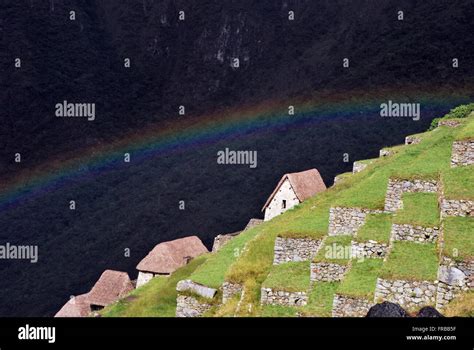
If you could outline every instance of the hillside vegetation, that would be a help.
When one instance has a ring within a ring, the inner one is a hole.
[[[120,302],[104,311],[104,316],[170,316],[177,300],[167,296],[175,295],[174,287],[179,279],[188,278],[198,283],[217,288],[225,281],[244,285],[243,297],[236,296],[225,304],[213,307],[207,316],[331,316],[332,301],[335,293],[354,297],[373,298],[377,278],[398,279],[416,281],[436,281],[439,263],[442,256],[465,260],[474,258],[474,248],[472,236],[474,232],[474,217],[455,217],[441,218],[436,193],[407,193],[403,195],[403,208],[394,213],[370,214],[356,237],[344,236],[327,236],[330,207],[354,207],[383,210],[389,178],[437,180],[442,184],[445,198],[474,200],[474,166],[450,168],[452,141],[474,138],[474,114],[458,116],[461,125],[455,128],[442,126],[419,135],[421,143],[394,147],[391,155],[374,160],[361,172],[349,175],[332,187],[279,216],[247,231],[228,243],[219,251],[197,259],[190,265],[178,271],[167,280],[157,280],[133,293],[138,299],[127,302]],[[366,259],[361,262],[344,258],[329,259],[324,255],[325,247],[335,243],[345,246],[351,244],[351,240],[389,242],[391,223],[444,227],[444,238],[433,243],[420,244],[407,241],[394,241],[387,259]],[[273,266],[274,243],[277,236],[283,237],[324,239],[323,245],[313,260],[349,264],[349,270],[341,282],[316,282],[310,285],[309,274],[309,262],[296,262]],[[262,287],[271,287],[280,290],[306,290],[309,296],[307,305],[299,307],[260,305],[260,291]],[[473,312],[463,302],[472,304],[472,294],[468,293],[450,303],[445,312],[450,315],[467,315]]]

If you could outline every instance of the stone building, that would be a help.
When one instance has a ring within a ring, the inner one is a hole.
[[[148,254],[136,267],[139,272],[137,282],[137,288],[149,281],[154,277],[158,275],[168,276],[177,269],[187,264],[191,259],[208,252],[207,248],[203,244],[197,236],[192,236],[161,243],[155,246]]]
[[[105,270],[87,295],[86,300],[90,305],[91,311],[99,310],[110,304],[115,302],[126,295],[134,289],[134,285],[126,272],[111,270]]]
[[[85,317],[89,315],[91,311],[90,304],[88,300],[88,293],[78,295],[70,298],[66,304],[56,313],[54,317]]]
[[[265,212],[264,220],[267,221],[291,208],[309,198],[326,189],[326,186],[317,169],[312,169],[301,172],[285,174],[280,180],[276,187],[261,210]]]

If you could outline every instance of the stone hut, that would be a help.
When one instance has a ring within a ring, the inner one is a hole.
[[[71,298],[55,315],[54,317],[84,317],[88,316],[91,311],[90,304],[88,300],[88,292]]]
[[[148,254],[136,267],[139,272],[137,282],[137,288],[149,281],[154,277],[158,275],[168,276],[177,269],[187,264],[191,259],[208,252],[207,248],[203,244],[197,236],[192,236],[161,243],[155,246]]]
[[[283,175],[283,176],[261,210],[265,212],[264,220],[267,221],[291,208],[309,198],[326,189],[326,186],[317,169],[308,170],[296,173],[290,173]]]
[[[134,285],[126,272],[111,270],[105,270],[90,291],[85,299],[90,305],[91,311],[99,310],[110,304],[111,304],[123,297],[134,289]]]

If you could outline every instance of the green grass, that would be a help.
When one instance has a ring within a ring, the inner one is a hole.
[[[474,165],[469,166],[463,166],[452,168],[446,171],[442,175],[442,180],[444,187],[444,194],[447,199],[459,199],[474,200]]]
[[[369,214],[366,218],[365,224],[360,228],[354,240],[361,242],[372,240],[382,243],[389,243],[390,235],[391,232],[392,216],[391,214]]]
[[[308,302],[302,309],[301,314],[306,316],[327,317],[331,317],[334,295],[339,285],[339,282],[315,282],[311,291],[309,295]]]
[[[303,262],[290,262],[273,266],[267,278],[262,285],[262,287],[269,288],[276,290],[293,291],[306,291],[310,285],[310,264],[307,260]]]
[[[191,279],[195,282],[214,288],[219,288],[224,281],[225,275],[229,267],[242,253],[245,245],[250,239],[254,238],[258,231],[257,228],[252,228],[235,237],[223,246],[218,252],[210,254],[206,262],[201,266],[191,275]]]
[[[386,279],[397,280],[416,280],[421,281],[426,280],[433,281],[437,279],[438,263],[438,259],[435,244],[425,244],[399,241],[393,243],[393,247],[389,255],[387,260],[383,265],[381,271],[381,277]]]
[[[337,293],[349,296],[369,299],[373,299],[377,277],[378,277],[383,263],[383,259],[365,259],[361,262],[354,261],[350,269],[337,290]]]
[[[474,258],[474,218],[470,217],[450,217],[445,219],[444,224],[444,243],[443,254],[459,261]]]
[[[377,160],[379,158],[373,158],[375,159],[371,159],[359,160],[355,161],[356,163],[365,164],[370,164]]]
[[[470,117],[469,118],[466,124],[458,133],[456,137],[456,140],[470,140],[474,139],[474,115]]]
[[[344,172],[346,173],[342,173],[337,175],[338,181],[343,181],[348,178],[349,178],[354,174],[351,172]]]
[[[259,316],[266,317],[296,317],[297,315],[298,309],[292,307],[277,305],[263,305],[262,308],[261,315]]]
[[[278,233],[278,237],[284,238],[303,239],[311,239],[315,240],[320,239],[325,235],[321,233],[318,234],[316,233],[311,234],[306,232],[284,232],[279,234]]]
[[[396,212],[393,218],[394,223],[405,224],[418,225],[426,227],[430,227],[439,226],[440,217],[439,212],[437,194],[435,193],[404,193],[402,197],[403,205],[403,209]]]
[[[329,262],[338,264],[342,265],[346,265],[350,259],[350,255],[352,236],[344,235],[338,236],[332,236],[325,239],[324,243],[313,260],[315,262]]]
[[[197,267],[201,266],[206,260],[208,256],[206,255],[195,258],[187,265],[177,270],[170,277],[158,277],[154,278],[149,282],[143,286],[131,292],[129,296],[105,308],[100,312],[102,316],[107,317],[174,317],[176,309],[176,297],[177,299],[176,285],[180,280],[187,279]]]

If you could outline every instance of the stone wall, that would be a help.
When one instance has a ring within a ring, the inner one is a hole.
[[[332,317],[365,317],[370,309],[374,304],[374,303],[366,299],[350,297],[336,294],[335,293],[333,301],[332,313]]]
[[[474,201],[470,200],[462,200],[443,199],[441,203],[441,217],[452,216],[474,216]]]
[[[217,292],[217,290],[194,282],[190,280],[182,280],[177,283],[176,290],[179,292],[190,292],[206,298],[212,299],[215,295]]]
[[[386,149],[381,149],[379,152],[379,157],[384,157],[389,156],[394,153],[393,152],[393,151]]]
[[[367,163],[357,162],[353,162],[353,171],[352,169],[353,174],[357,173],[365,169],[368,165]]]
[[[223,294],[222,298],[222,302],[225,303],[235,295],[241,293],[243,289],[243,286],[239,284],[227,282],[222,283],[222,294]]]
[[[311,282],[318,281],[324,281],[328,282],[335,281],[339,281],[343,279],[344,275],[349,268],[349,265],[341,265],[333,263],[323,262],[318,262],[316,263],[311,263],[311,277],[310,275]]]
[[[457,120],[453,119],[444,119],[446,120],[441,120],[438,122],[438,126],[456,127],[462,124],[461,123],[461,122]]]
[[[311,260],[316,254],[321,244],[321,240],[317,240],[301,238],[289,238],[277,237],[275,241],[274,250],[274,259],[273,264],[279,264],[288,262],[293,261],[300,261]]]
[[[378,210],[373,210],[357,208],[331,207],[329,215],[329,225],[328,234],[329,236],[344,235],[355,235],[359,228],[365,223],[365,219],[367,214],[374,213],[381,213],[384,211]]]
[[[405,139],[405,143],[406,145],[415,144],[419,144],[421,142],[421,138],[417,136],[407,136]]]
[[[465,292],[474,287],[473,279],[474,275],[474,261],[465,261],[457,262],[447,257],[443,257],[442,262],[438,270],[438,278],[439,282],[437,292],[437,299],[436,308],[442,308],[462,292]]]
[[[307,305],[308,297],[306,292],[293,292],[272,290],[271,288],[261,288],[261,304],[264,305],[268,304],[272,305],[293,306],[302,306]]]
[[[149,272],[147,272],[139,271],[136,284],[136,288],[138,288],[147,283],[154,277],[154,274]]]
[[[385,211],[392,212],[403,208],[402,197],[402,193],[414,193],[419,192],[436,193],[438,190],[438,184],[436,180],[421,180],[417,179],[413,180],[407,180],[389,179],[387,189],[385,200]]]
[[[359,258],[361,257],[372,258],[384,258],[387,253],[389,248],[388,244],[382,243],[377,242],[373,240],[371,240],[364,242],[360,242],[352,241],[352,248],[351,250],[352,256]]]
[[[211,306],[209,304],[200,302],[195,298],[190,296],[178,295],[177,300],[176,317],[198,317],[200,316],[210,309]]]
[[[440,227],[429,227],[415,226],[407,224],[392,224],[391,233],[392,239],[400,241],[409,241],[417,243],[435,243],[440,234]]]
[[[288,178],[283,181],[283,182],[278,190],[266,208],[264,216],[264,220],[267,221],[278,215],[279,215],[295,206],[299,204],[300,202],[295,193]],[[286,204],[283,208],[283,200]]]
[[[223,246],[229,241],[241,233],[243,231],[238,231],[238,232],[227,234],[223,234],[217,235],[214,239],[212,250],[212,252],[214,252],[218,250]]]
[[[436,298],[437,284],[429,281],[415,281],[393,280],[386,280],[378,278],[377,281],[375,293],[375,301],[387,301],[396,303],[405,308],[418,310],[424,306],[434,306],[436,302]]]
[[[452,150],[451,163],[452,167],[460,166],[464,166],[474,164],[474,140],[467,140],[463,141],[457,141],[453,142]]]

